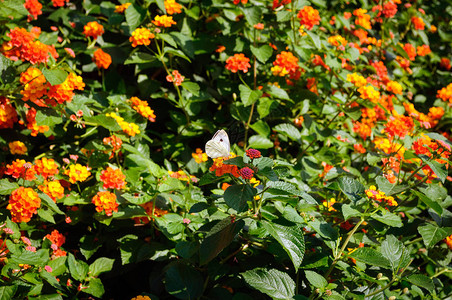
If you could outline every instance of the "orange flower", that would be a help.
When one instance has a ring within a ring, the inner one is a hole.
[[[26,116],[27,124],[27,128],[31,130],[32,132],[29,134],[32,136],[37,136],[38,133],[43,133],[49,130],[49,126],[45,125],[37,125],[36,118],[35,120],[36,114],[37,112],[35,108],[31,107],[27,112]]]
[[[56,247],[60,247],[64,244],[66,240],[64,235],[60,233],[56,229],[52,231],[51,234],[47,234],[44,238],[45,239],[47,239],[53,243],[51,244],[55,244]]]
[[[102,25],[95,21],[91,21],[93,22],[88,22],[84,27],[84,29],[83,34],[87,37],[93,37],[93,39],[97,39],[97,37],[102,35],[104,33],[104,29]]]
[[[119,5],[115,6],[115,11],[113,12],[118,13],[124,13],[124,11],[132,4],[130,3],[126,3]]]
[[[118,207],[119,205],[116,201],[116,195],[110,192],[106,191],[104,192],[98,192],[92,199],[92,203],[95,204],[97,212],[101,212],[105,210],[106,215],[108,216],[112,216],[112,213],[118,211]]]
[[[307,78],[307,89],[314,93],[318,95],[318,91],[317,87],[316,78],[314,77],[309,77],[311,78]]]
[[[39,69],[33,67],[29,67],[25,72],[21,73],[20,81],[24,86],[21,92],[22,96],[23,94],[22,100],[27,101],[29,100],[36,104],[40,106],[47,106],[45,102],[42,98],[47,94],[47,90],[50,85],[46,80],[46,79],[42,73]]]
[[[149,29],[145,28],[137,28],[132,32],[132,36],[128,40],[132,43],[132,47],[135,47],[139,45],[144,45],[146,46],[150,44],[150,40],[154,38],[156,36],[152,33],[151,33]]]
[[[365,152],[366,154],[366,149],[364,148],[362,144],[354,144],[354,148],[356,152],[364,154]]]
[[[305,26],[307,30],[311,30],[314,26],[315,25],[319,25],[320,23],[320,18],[319,13],[317,10],[310,6],[305,6],[298,12],[297,16],[300,20],[300,24]]]
[[[37,0],[26,0],[24,6],[27,9],[31,16],[29,16],[29,18],[31,17],[35,19],[36,20],[38,16],[42,14],[42,4]]]
[[[358,18],[355,20],[355,24],[360,26],[366,29],[370,30],[372,27],[371,28],[370,17],[371,19],[370,15],[366,14],[367,12],[367,10],[360,8],[355,10],[354,9],[353,14]]]
[[[333,35],[335,36],[330,36],[328,39],[328,43],[336,47],[344,46],[343,47],[347,45],[347,40],[340,35]]]
[[[98,68],[101,69],[108,69],[108,68],[112,62],[111,56],[107,53],[103,51],[103,50],[99,48],[94,53],[93,60]]]
[[[70,165],[69,169],[66,169],[64,173],[65,175],[69,176],[69,180],[72,184],[78,181],[81,182],[85,181],[91,174],[88,167],[84,166],[80,164],[76,164],[74,165]]]
[[[138,112],[138,113],[152,122],[155,122],[156,115],[154,114],[154,110],[153,110],[149,107],[147,102],[141,100],[137,97],[131,97],[130,100],[132,103],[132,108]]]
[[[81,76],[78,76],[73,73],[69,73],[66,79],[63,83],[58,85],[50,86],[48,93],[48,97],[60,104],[67,102],[71,102],[74,96],[74,89],[80,90],[84,90],[85,84]],[[56,106],[56,103],[54,101],[53,106]]]
[[[414,17],[414,15],[411,19],[411,21],[413,24],[416,30],[424,30],[425,26],[425,24],[422,18],[418,17]]]
[[[288,74],[290,79],[298,80],[301,75],[301,67],[298,65],[299,59],[290,52],[283,51],[279,54],[277,54],[276,59],[273,63],[273,67],[271,69],[273,75],[282,77]]]
[[[109,137],[105,137],[103,140],[103,144],[112,147],[112,151],[115,152],[119,151],[121,149],[122,145],[122,140],[118,137],[114,135],[113,135]]]
[[[409,134],[413,131],[414,127],[414,123],[412,118],[408,116],[398,115],[394,116],[391,116],[389,121],[385,124],[385,132],[387,132],[390,137],[393,137],[398,136],[403,139],[405,135]]]
[[[111,168],[113,167],[108,167],[107,169],[102,171],[101,174],[100,179],[103,183],[103,188],[106,189],[110,188],[113,189],[124,189],[126,184],[125,179],[126,177],[119,168],[115,169]]]
[[[169,82],[175,82],[173,83],[177,86],[180,86],[184,80],[185,77],[180,74],[178,70],[174,70],[172,73],[172,75],[168,75],[166,76],[166,80]]]
[[[437,98],[439,98],[446,102],[449,101],[451,104],[452,102],[452,83],[450,83],[447,87],[443,87],[442,89],[437,91]]]
[[[408,56],[411,61],[413,61],[415,59],[416,55],[416,50],[413,45],[412,45],[408,43],[403,46],[405,47],[403,47]]]
[[[64,194],[64,189],[59,180],[49,181],[45,180],[43,185],[38,186],[39,190],[40,190],[46,194],[53,200],[56,202],[57,199],[59,199],[63,198]]]
[[[48,159],[44,157],[43,158],[35,161],[35,164],[34,169],[36,170],[37,174],[43,176],[45,180],[49,177],[52,177],[59,173],[58,166],[55,162],[54,159]]]
[[[7,165],[6,168],[5,174],[8,175],[12,176],[14,178],[23,178],[30,181],[35,179],[36,177],[35,176],[36,172],[31,163],[24,160],[17,159],[10,164],[12,165]]]
[[[222,45],[221,45],[217,46],[217,47],[215,51],[215,52],[220,53],[224,51],[225,49],[226,51],[226,47]]]
[[[65,3],[69,2],[69,0],[52,0],[53,6],[56,7],[61,7],[65,5]]]
[[[383,10],[382,11],[383,15],[387,18],[391,18],[394,17],[397,12],[397,5],[391,1],[387,1],[383,6]]]
[[[159,27],[163,27],[167,28],[173,26],[171,25],[178,24],[173,20],[172,16],[163,15],[161,16],[157,15],[152,22],[155,25]]]
[[[37,209],[41,206],[41,200],[36,192],[31,188],[19,187],[18,189],[14,190],[10,196],[8,204],[7,209],[11,211],[12,221],[17,223],[22,222],[29,222],[33,215],[37,213]]]
[[[387,91],[391,92],[395,94],[402,94],[402,86],[397,82],[393,81],[389,81],[386,88],[387,90]]]
[[[232,155],[228,158],[217,158],[213,159],[213,164],[210,168],[209,171],[213,172],[214,171],[216,176],[219,177],[225,174],[231,174],[236,177],[240,177],[240,174],[237,166],[233,165],[223,164],[224,160],[226,160],[235,156],[236,155]]]
[[[446,243],[449,249],[452,250],[452,235],[449,236],[445,238],[447,239],[444,240]]]
[[[430,45],[421,45],[423,46],[418,46],[417,48],[417,52],[419,56],[425,56],[429,54],[430,52],[431,54],[431,50],[429,46]]]
[[[230,70],[231,72],[236,73],[240,70],[246,73],[248,72],[248,68],[251,68],[251,65],[249,63],[250,60],[242,53],[238,53],[240,54],[234,54],[234,56],[229,57],[226,61],[226,69]]]
[[[9,145],[10,153],[14,155],[15,154],[23,155],[24,154],[27,152],[27,148],[23,142],[19,141],[13,141],[15,142],[10,142]]]
[[[259,24],[255,24],[253,27],[258,30],[263,30],[264,28],[264,24],[262,23],[257,23]]]
[[[197,148],[195,152],[196,153],[192,153],[192,157],[196,160],[194,161],[199,164],[199,163],[206,162],[208,159],[208,157],[206,153],[203,153],[202,149],[201,148]]]
[[[111,117],[115,119],[123,131],[129,135],[130,136],[135,136],[135,135],[140,133],[141,132],[138,125],[134,123],[129,123],[124,121],[124,118],[123,118],[119,116],[114,113],[110,113],[106,114],[107,117]]]
[[[176,172],[170,171],[168,171],[168,173],[171,178],[175,178],[180,180],[183,181],[189,182],[190,180],[194,182],[197,182],[197,180],[195,176],[187,174],[182,170],[180,170]]]
[[[159,208],[154,206],[153,202],[152,201],[141,205],[140,206],[144,208],[146,212],[146,214],[150,217],[140,217],[134,218],[135,223],[140,224],[145,224],[149,223],[150,219],[156,217],[160,217],[168,213],[168,211]]]
[[[9,128],[13,128],[14,124],[14,123],[18,121],[17,114],[17,113],[14,107],[9,103],[9,99],[5,98],[7,97],[0,96],[0,129]]]
[[[363,122],[360,122],[356,121],[352,124],[354,125],[353,130],[355,132],[364,140],[371,135],[372,129],[369,125]]]
[[[181,10],[183,6],[179,4],[174,0],[165,0],[164,3],[166,13],[170,15],[179,13],[183,12]]]
[[[398,204],[392,196],[386,196],[384,192],[377,190],[375,186],[370,186],[370,188],[366,190],[365,191],[366,194],[368,198],[369,198],[376,201],[385,203],[390,206],[398,206]]]
[[[377,75],[381,80],[385,80],[387,78],[388,74],[387,68],[386,67],[382,61],[372,61],[370,64],[371,66],[375,68]]]

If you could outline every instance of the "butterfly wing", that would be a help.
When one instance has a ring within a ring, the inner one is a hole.
[[[224,157],[229,157],[230,150],[230,146],[229,139],[227,133],[223,130],[218,130],[213,137],[213,138],[206,143],[206,153],[209,157],[213,158]]]

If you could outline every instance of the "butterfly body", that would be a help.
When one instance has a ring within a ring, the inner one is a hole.
[[[206,153],[210,158],[229,157],[230,153],[230,145],[229,138],[225,130],[218,130],[215,134],[212,139],[207,142],[205,146],[205,151]]]

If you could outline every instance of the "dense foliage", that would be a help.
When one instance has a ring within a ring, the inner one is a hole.
[[[1,43],[0,54],[0,215],[0,299],[268,299],[444,299],[452,296],[452,231],[450,159],[451,150],[452,94],[451,52],[452,40],[452,5],[449,1],[405,0],[272,0],[134,0],[117,2],[90,0],[0,0]],[[231,150],[223,132],[210,139],[220,128],[228,132]]]

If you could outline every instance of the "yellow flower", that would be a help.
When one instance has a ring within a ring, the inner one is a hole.
[[[181,13],[182,5],[178,4],[175,0],[165,0],[164,3],[164,4],[167,14],[171,15],[177,13]]]
[[[137,28],[132,32],[132,36],[128,40],[132,43],[132,47],[135,47],[139,45],[144,45],[146,46],[150,44],[150,40],[154,38],[156,36],[152,33],[151,33],[149,29],[145,28]]]
[[[12,155],[17,154],[22,155],[26,153],[27,152],[27,148],[23,142],[19,141],[15,141],[10,143],[9,144],[9,148]]]
[[[163,15],[161,16],[156,16],[152,22],[155,25],[159,27],[170,27],[175,24],[178,24],[173,20],[172,16]]]
[[[77,165],[71,165],[68,170],[67,168],[64,173],[64,174],[68,176],[69,176],[69,180],[72,184],[78,181],[82,182],[86,180],[91,174],[91,173],[87,167],[80,164],[75,164]]]
[[[351,82],[353,84],[357,87],[361,87],[367,84],[367,80],[362,76],[356,73],[352,73],[354,74],[347,74],[347,81]]]
[[[192,153],[192,157],[194,158],[196,163],[200,163],[205,162],[208,160],[208,157],[206,153],[203,153],[202,149],[198,148],[197,148],[195,152],[196,153]]]
[[[115,6],[115,11],[113,12],[118,13],[122,13],[132,4],[130,3],[126,3],[119,5]]]

